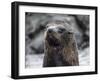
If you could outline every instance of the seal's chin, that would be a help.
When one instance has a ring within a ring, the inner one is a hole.
[[[49,36],[48,35],[47,40],[50,46],[57,47],[58,47],[62,44],[61,43],[58,39],[53,36]]]

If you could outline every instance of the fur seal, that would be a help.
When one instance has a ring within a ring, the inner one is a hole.
[[[78,52],[77,45],[75,39],[74,33],[72,29],[71,25],[70,25],[67,23],[59,21],[55,21],[57,22],[54,22],[47,24],[47,31],[45,33],[45,43],[44,47],[45,45],[44,49],[45,53],[43,63],[43,67],[49,67],[64,66],[78,66],[79,64]]]

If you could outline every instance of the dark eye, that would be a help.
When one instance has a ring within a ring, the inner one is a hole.
[[[68,34],[74,34],[72,32],[68,32]]]
[[[63,28],[59,28],[58,32],[61,33],[62,33],[66,30]]]

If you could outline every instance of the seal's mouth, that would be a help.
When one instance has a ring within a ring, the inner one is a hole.
[[[57,47],[61,45],[61,43],[58,39],[53,36],[49,36],[48,35],[47,40],[50,46],[52,46]]]

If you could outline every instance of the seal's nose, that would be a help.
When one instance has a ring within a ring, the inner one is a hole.
[[[52,29],[48,29],[48,33],[52,33],[54,31]]]

